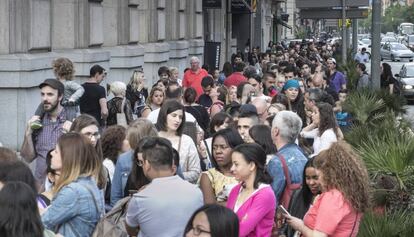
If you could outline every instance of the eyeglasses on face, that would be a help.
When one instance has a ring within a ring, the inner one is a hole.
[[[211,232],[209,231],[204,230],[200,229],[197,225],[196,227],[191,226],[191,229],[194,235],[197,236],[198,236],[203,233],[211,234]]]

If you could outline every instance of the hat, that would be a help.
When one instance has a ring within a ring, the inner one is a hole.
[[[64,85],[59,80],[55,79],[47,79],[39,85],[39,87],[40,89],[44,87],[45,86],[49,86],[53,88],[54,89],[58,90],[58,95],[62,95],[64,92]]]
[[[336,62],[335,58],[331,58],[328,60],[331,60],[336,66]]]
[[[290,88],[294,88],[299,89],[300,87],[299,82],[295,79],[291,79],[287,81],[283,87],[283,90],[286,90]]]
[[[257,109],[254,105],[250,104],[243,104],[240,108],[240,114],[253,114],[257,115]]]

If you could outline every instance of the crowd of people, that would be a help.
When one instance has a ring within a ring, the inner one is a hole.
[[[337,70],[334,47],[311,43],[294,43],[287,47],[277,44],[262,54],[255,48],[246,55],[239,53],[233,55],[231,62],[225,62],[222,70],[201,65],[198,57],[193,57],[181,80],[177,68],[163,66],[158,69],[159,80],[149,87],[142,68],[135,70],[128,82],[114,81],[108,87],[112,99],[107,98],[107,91],[100,85],[108,73],[99,65],[91,66],[89,79],[81,85],[73,81],[75,69],[73,64],[68,58],[58,58],[51,63],[57,79],[47,79],[39,85],[41,101],[34,116],[29,119],[19,157],[8,148],[0,148],[0,235],[9,237],[44,236],[88,237],[93,235],[97,225],[122,204],[127,203],[120,228],[131,236],[149,237],[196,236],[230,237],[247,236],[356,236],[362,216],[369,205],[369,178],[364,164],[350,146],[343,141],[343,133],[349,125],[351,119],[342,106],[347,96],[347,82],[345,74]],[[358,86],[369,87],[369,78],[365,78]],[[365,72],[364,63],[359,63],[358,70]],[[32,162],[35,166],[33,172],[27,164]]]

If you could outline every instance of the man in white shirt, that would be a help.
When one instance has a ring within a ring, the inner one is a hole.
[[[368,62],[369,60],[369,56],[366,52],[366,48],[362,48],[361,51],[356,54],[354,59],[359,63],[364,63],[364,64]]]
[[[191,184],[174,174],[176,169],[173,163],[173,149],[171,143],[167,139],[159,137],[147,137],[140,145],[140,151],[142,151],[142,156],[138,156],[137,165],[141,166],[144,174],[151,182],[132,197],[128,205],[125,223],[127,232],[131,236],[137,236],[139,231],[139,237],[182,237],[187,222],[194,211],[203,205],[203,197],[199,188],[195,185]]]

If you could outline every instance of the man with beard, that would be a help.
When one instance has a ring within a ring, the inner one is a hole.
[[[23,144],[21,150],[21,155],[27,162],[36,161],[36,166],[34,175],[38,183],[43,185],[46,175],[46,156],[49,151],[55,148],[58,139],[64,130],[68,130],[72,122],[66,121],[66,115],[65,110],[60,103],[63,97],[64,85],[59,81],[55,79],[47,79],[38,86],[41,90],[41,97],[44,113],[43,117],[38,116],[34,116],[28,121]],[[40,128],[34,130],[31,125],[37,121],[41,124]]]

